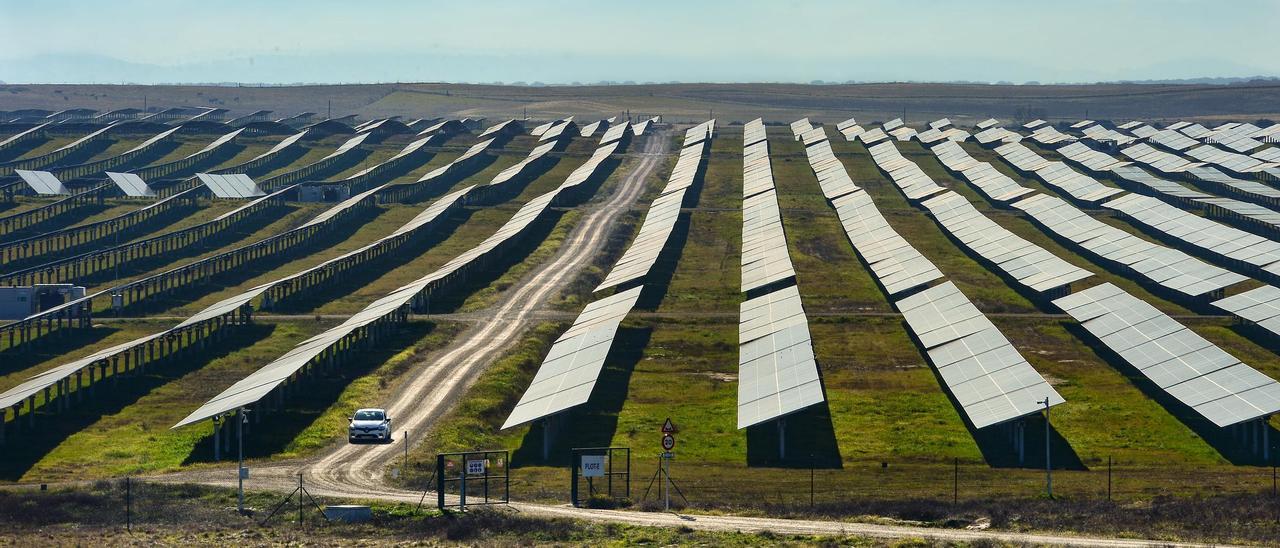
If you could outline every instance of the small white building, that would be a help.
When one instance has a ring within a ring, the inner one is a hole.
[[[68,284],[40,284],[33,286],[0,287],[0,320],[20,320],[42,311],[47,310],[85,296],[85,288]]]

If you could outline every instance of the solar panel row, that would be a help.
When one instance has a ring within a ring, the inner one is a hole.
[[[1188,188],[1180,183],[1157,177],[1127,162],[1119,161],[1107,154],[1090,149],[1081,142],[1057,150],[1067,158],[1089,169],[1097,171],[1107,171],[1147,193],[1194,208],[1203,208],[1212,216],[1255,226],[1259,229],[1280,234],[1280,213],[1259,205],[1230,198],[1222,198]]]
[[[218,174],[198,173],[196,177],[217,197],[227,199],[243,199],[264,196],[265,194],[247,174]]]
[[[1257,288],[1215,301],[1213,305],[1242,319],[1252,323],[1276,335],[1280,335],[1280,288],[1269,285],[1265,285]]]
[[[869,194],[860,189],[833,199],[832,204],[852,245],[869,267],[889,295],[895,295],[944,277],[942,273],[891,226],[875,206]]]
[[[820,133],[823,138],[806,147],[806,155],[818,181],[823,194],[828,200],[833,200],[839,197],[859,190],[858,186],[851,180],[843,164],[836,158],[830,143],[825,137],[825,130],[821,127],[817,127],[803,134],[812,136],[814,132]]]
[[[1041,194],[1016,202],[1013,206],[1029,214],[1036,222],[1056,235],[1104,259],[1119,264],[1140,276],[1168,290],[1190,297],[1196,297],[1216,292],[1247,279],[1243,276],[1203,262],[1181,251],[1148,242],[1123,230],[1100,221],[1082,212],[1061,199]]]
[[[977,429],[1014,420],[1045,409],[1045,400],[1050,407],[1066,402],[1053,387],[1029,364],[1000,331],[952,282],[948,281],[897,301],[894,306],[902,313],[909,328],[924,349],[945,385],[960,406],[966,418]]]
[[[579,315],[572,326],[555,341],[531,382],[503,424],[502,429],[514,427],[587,403],[602,370],[621,322],[634,306],[641,293],[642,287],[635,287],[590,303]]]
[[[601,145],[608,144],[623,139],[629,129],[631,129],[629,123],[625,121],[621,123],[611,125],[603,134],[598,144]]]
[[[990,127],[977,133],[973,137],[979,143],[985,145],[996,142],[1011,143],[1021,142],[1022,136],[1014,132],[1001,127]]]
[[[1198,146],[1200,143],[1172,129],[1164,129],[1148,134],[1144,139],[1168,149],[1176,151],[1183,151]]]
[[[1035,192],[1034,190],[1022,186],[987,163],[976,160],[956,142],[948,141],[935,146],[931,149],[943,165],[953,172],[960,173],[962,177],[993,201],[1005,203]]]
[[[1021,143],[1010,143],[999,146],[995,150],[1002,158],[1021,171],[1033,173],[1045,183],[1062,191],[1082,202],[1095,203],[1124,192],[1119,189],[1109,187],[1093,178],[1075,171],[1062,162],[1048,161]]]
[[[1029,138],[1039,143],[1046,145],[1052,145],[1076,140],[1076,138],[1058,131],[1054,126],[1045,125],[1037,128],[1030,134]]]
[[[1243,174],[1249,174],[1274,170],[1278,165],[1273,162],[1265,162],[1254,157],[1221,149],[1211,145],[1201,145],[1184,151],[1186,155],[1202,162],[1210,163],[1221,167],[1233,172]]]
[[[942,273],[902,237],[883,217],[868,194],[853,183],[842,163],[836,158],[826,137],[825,129],[817,125],[803,132],[816,142],[806,148],[806,154],[825,196],[833,206],[850,242],[888,293],[892,295],[926,284],[942,277]]]
[[[997,267],[1022,285],[1037,293],[1053,291],[1090,276],[1090,272],[1071,264],[1040,247],[1014,234],[981,213],[965,197],[950,191],[921,202],[942,227],[969,249]]]
[[[947,190],[938,185],[913,162],[903,157],[895,145],[891,141],[869,146],[868,150],[879,169],[888,174],[890,178],[909,200],[919,201]]]
[[[1108,283],[1055,300],[1054,304],[1077,320],[1095,338],[1163,391],[1220,428],[1280,412],[1280,384],[1237,359],[1147,303]]]
[[[491,186],[496,185],[501,185],[514,179],[556,147],[558,143],[554,142],[543,143],[532,149],[526,157],[519,162],[508,167],[494,176],[488,184]]]
[[[1269,239],[1204,218],[1168,204],[1156,198],[1134,194],[1128,194],[1102,205],[1107,208],[1115,210],[1142,225],[1229,261],[1244,264],[1280,277],[1280,244]]]
[[[862,131],[856,135],[857,139],[863,142],[863,144],[869,146],[889,139],[889,137],[882,128],[874,128],[873,129]]]
[[[825,400],[813,351],[811,337],[797,287],[793,285],[743,302],[740,306],[739,340],[738,429],[744,428],[782,417],[820,403]]]
[[[39,171],[23,170],[19,169],[14,172],[34,191],[40,195],[69,195],[72,193],[53,174],[47,171]]]
[[[1111,141],[1120,146],[1128,145],[1137,140],[1135,137],[1122,134],[1114,130],[1095,124],[1084,128],[1083,133],[1086,136],[1097,141]]]
[[[666,186],[650,206],[642,225],[631,245],[602,282],[594,291],[598,291],[632,282],[647,276],[666,245],[675,227],[687,191],[693,184],[695,178],[705,159],[704,152],[708,149],[705,135],[708,130],[704,128],[702,133],[687,134],[686,139],[692,138],[696,143],[682,148],[679,157]]]
[[[105,172],[108,177],[126,196],[133,197],[155,197],[156,193],[144,182],[140,176],[132,173],[125,173]]]
[[[743,239],[741,257],[741,291],[748,292],[794,277],[795,273],[789,255],[774,184],[765,127],[761,119],[757,118],[744,125],[743,190]]]

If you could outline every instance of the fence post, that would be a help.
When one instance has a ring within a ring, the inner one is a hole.
[[[126,525],[127,531],[131,531],[131,478],[126,475]]]
[[[445,466],[445,458],[443,454],[437,454],[436,475],[436,484],[438,507],[442,511],[445,507],[445,496],[444,492],[445,482],[444,474]]]
[[[953,505],[958,504],[958,478],[959,474],[958,465],[958,457],[955,457],[953,463]]]

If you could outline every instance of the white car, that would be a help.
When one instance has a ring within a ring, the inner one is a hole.
[[[391,420],[386,414],[385,409],[368,408],[357,410],[349,420],[349,442],[354,443],[358,441],[371,441],[386,443],[391,441]]]

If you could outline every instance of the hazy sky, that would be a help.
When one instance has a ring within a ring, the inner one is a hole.
[[[142,1],[0,0],[0,80],[11,82],[72,81],[94,82],[221,81],[272,82],[435,81],[744,81],[877,80],[1082,81],[1280,74],[1274,33],[1280,18],[1280,2],[1273,0],[1195,1],[1191,0],[951,1],[668,1],[471,1],[186,0]]]

